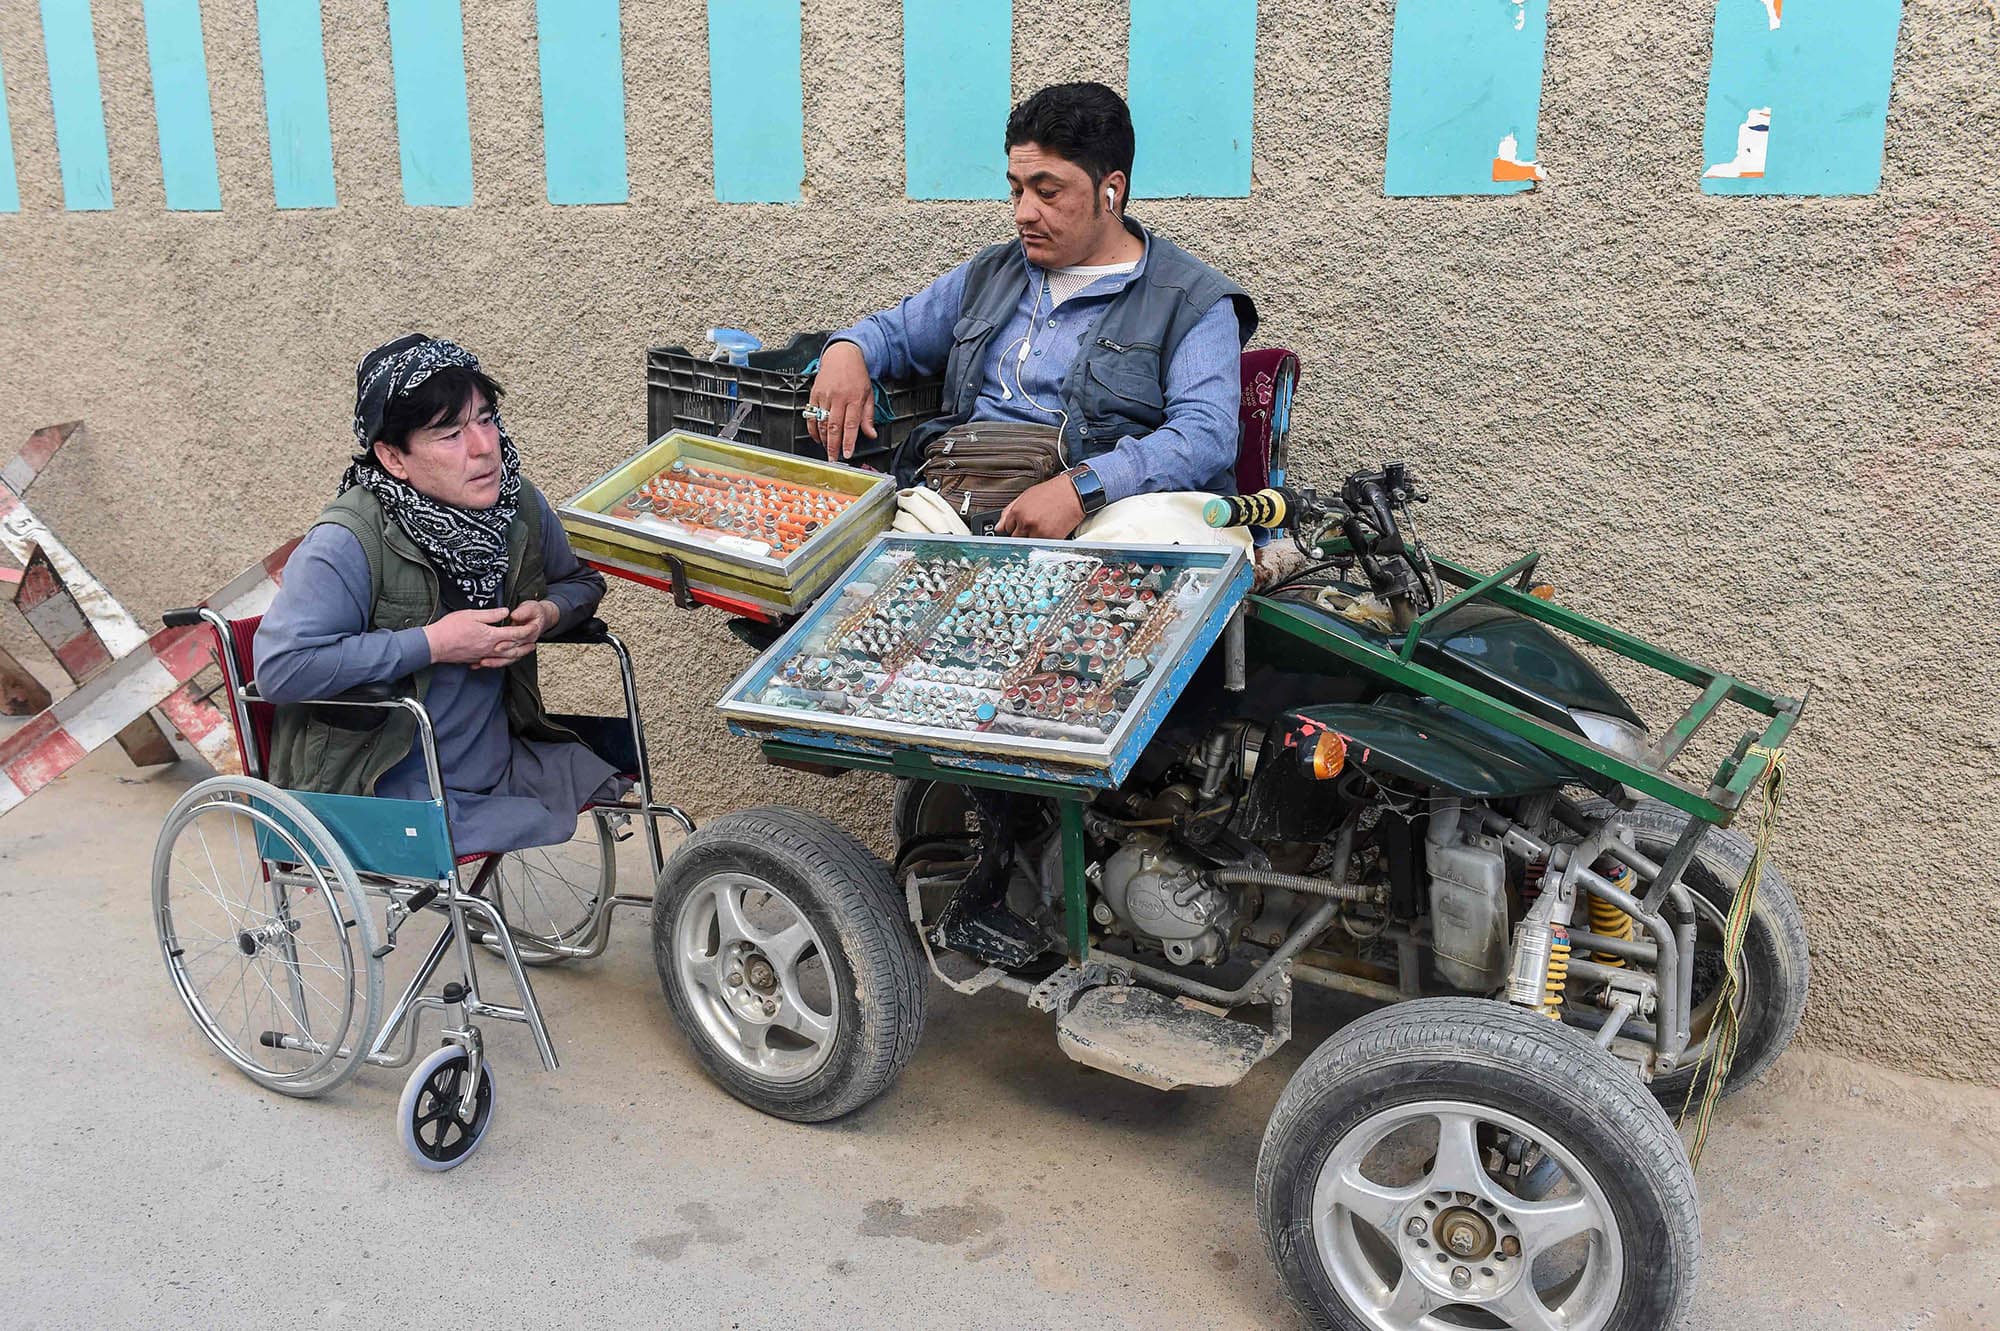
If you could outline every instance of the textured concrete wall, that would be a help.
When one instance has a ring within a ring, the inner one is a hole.
[[[1302,352],[1297,469],[1330,480],[1357,462],[1407,456],[1433,485],[1428,535],[1476,560],[1539,546],[1564,598],[1691,655],[1817,695],[1798,740],[1779,860],[1808,909],[1817,968],[1809,1040],[1916,1070],[1990,1081],[2000,1077],[1999,929],[1990,848],[2000,835],[1996,415],[2000,355],[2000,28],[1983,0],[1915,0],[1906,7],[1880,196],[1826,201],[1706,199],[1697,189],[1710,19],[1701,7],[1569,6],[1552,21],[1540,148],[1553,183],[1514,199],[1388,200],[1380,195],[1392,5],[1261,5],[1252,197],[1148,203],[1134,211],[1219,262],[1256,293],[1266,342]],[[204,5],[225,213],[164,213],[137,0],[96,4],[117,210],[64,214],[33,5],[0,5],[0,32],[24,211],[0,218],[0,447],[48,421],[84,415],[92,428],[37,484],[34,503],[135,612],[150,616],[215,584],[303,524],[327,496],[347,449],[352,361],[364,347],[410,327],[458,336],[512,388],[508,416],[539,482],[560,495],[634,450],[643,438],[642,348],[731,322],[772,334],[837,325],[914,287],[1008,228],[1000,204],[907,203],[902,194],[898,9],[854,0],[809,0],[804,31],[808,185],[799,207],[724,207],[711,202],[702,4],[628,0],[624,13],[632,204],[555,210],[544,198],[531,0],[480,0],[466,31],[477,199],[470,210],[410,210],[401,204],[385,16],[380,0],[328,0],[325,27],[340,205],[330,213],[272,211],[252,5]],[[707,810],[772,798],[820,803],[859,828],[879,828],[885,793],[855,777],[833,785],[768,771],[720,730],[707,706],[747,657],[710,613],[678,617],[650,594],[620,589],[607,608],[640,649],[657,746],[680,798]],[[1017,89],[1082,76],[1123,84],[1124,5],[1116,0],[1015,0]]]

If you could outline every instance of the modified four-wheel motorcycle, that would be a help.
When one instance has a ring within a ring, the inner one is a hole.
[[[1421,494],[1403,466],[1353,475],[1333,494],[1282,490],[1211,504],[1211,524],[1256,524],[1295,541],[1311,562],[1287,580],[1238,598],[1163,701],[1129,767],[1093,786],[1034,761],[1000,762],[819,732],[807,715],[783,725],[736,721],[774,763],[824,772],[867,769],[897,776],[893,868],[831,822],[787,807],[749,809],[707,823],[668,860],[652,912],[656,957],[670,1005],[706,1067],[729,1092],[767,1114],[818,1122],[858,1109],[890,1085],[918,1043],[932,973],[960,992],[999,986],[1049,1015],[1070,1058],[1159,1088],[1230,1085],[1291,1038],[1296,984],[1318,985],[1386,1005],[1332,1034],[1299,1067],[1268,1122],[1254,1184],[1270,1258],[1312,1325],[1345,1328],[1514,1328],[1629,1331],[1673,1325],[1691,1296],[1699,1239],[1693,1172],[1669,1111],[1756,1077],[1785,1049],[1803,1012],[1807,945],[1794,896],[1733,819],[1762,793],[1767,823],[1784,741],[1804,707],[1555,605],[1531,555],[1485,576],[1423,549],[1407,516]],[[1651,728],[1574,642],[1686,684],[1693,700],[1671,724]],[[1692,785],[1670,771],[1701,727],[1727,705],[1759,715],[1710,780]],[[1016,619],[1051,594],[1026,580]]]

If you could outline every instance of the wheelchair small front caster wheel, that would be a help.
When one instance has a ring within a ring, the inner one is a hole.
[[[403,1144],[417,1167],[432,1171],[449,1170],[466,1161],[479,1147],[491,1123],[494,1099],[491,1067],[483,1062],[468,1118],[461,1103],[468,1070],[467,1051],[451,1044],[432,1052],[415,1068],[402,1094],[398,1114],[398,1130]]]

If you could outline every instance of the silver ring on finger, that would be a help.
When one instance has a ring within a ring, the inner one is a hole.
[[[802,409],[802,414],[807,420],[822,424],[830,418],[832,413],[826,407],[815,404],[810,404]]]

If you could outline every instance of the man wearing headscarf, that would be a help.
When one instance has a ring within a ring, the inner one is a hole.
[[[356,451],[337,495],[289,558],[277,597],[255,636],[256,675],[262,696],[278,705],[272,736],[271,777],[282,788],[424,800],[432,795],[414,719],[407,711],[318,707],[308,704],[369,684],[400,684],[424,702],[433,724],[454,846],[462,855],[569,841],[584,802],[622,795],[624,782],[572,732],[551,722],[542,705],[533,653],[537,642],[588,618],[605,592],[602,577],[578,562],[548,501],[522,476],[516,449],[497,412],[502,391],[468,351],[448,341],[411,333],[370,351],[357,366]]]

